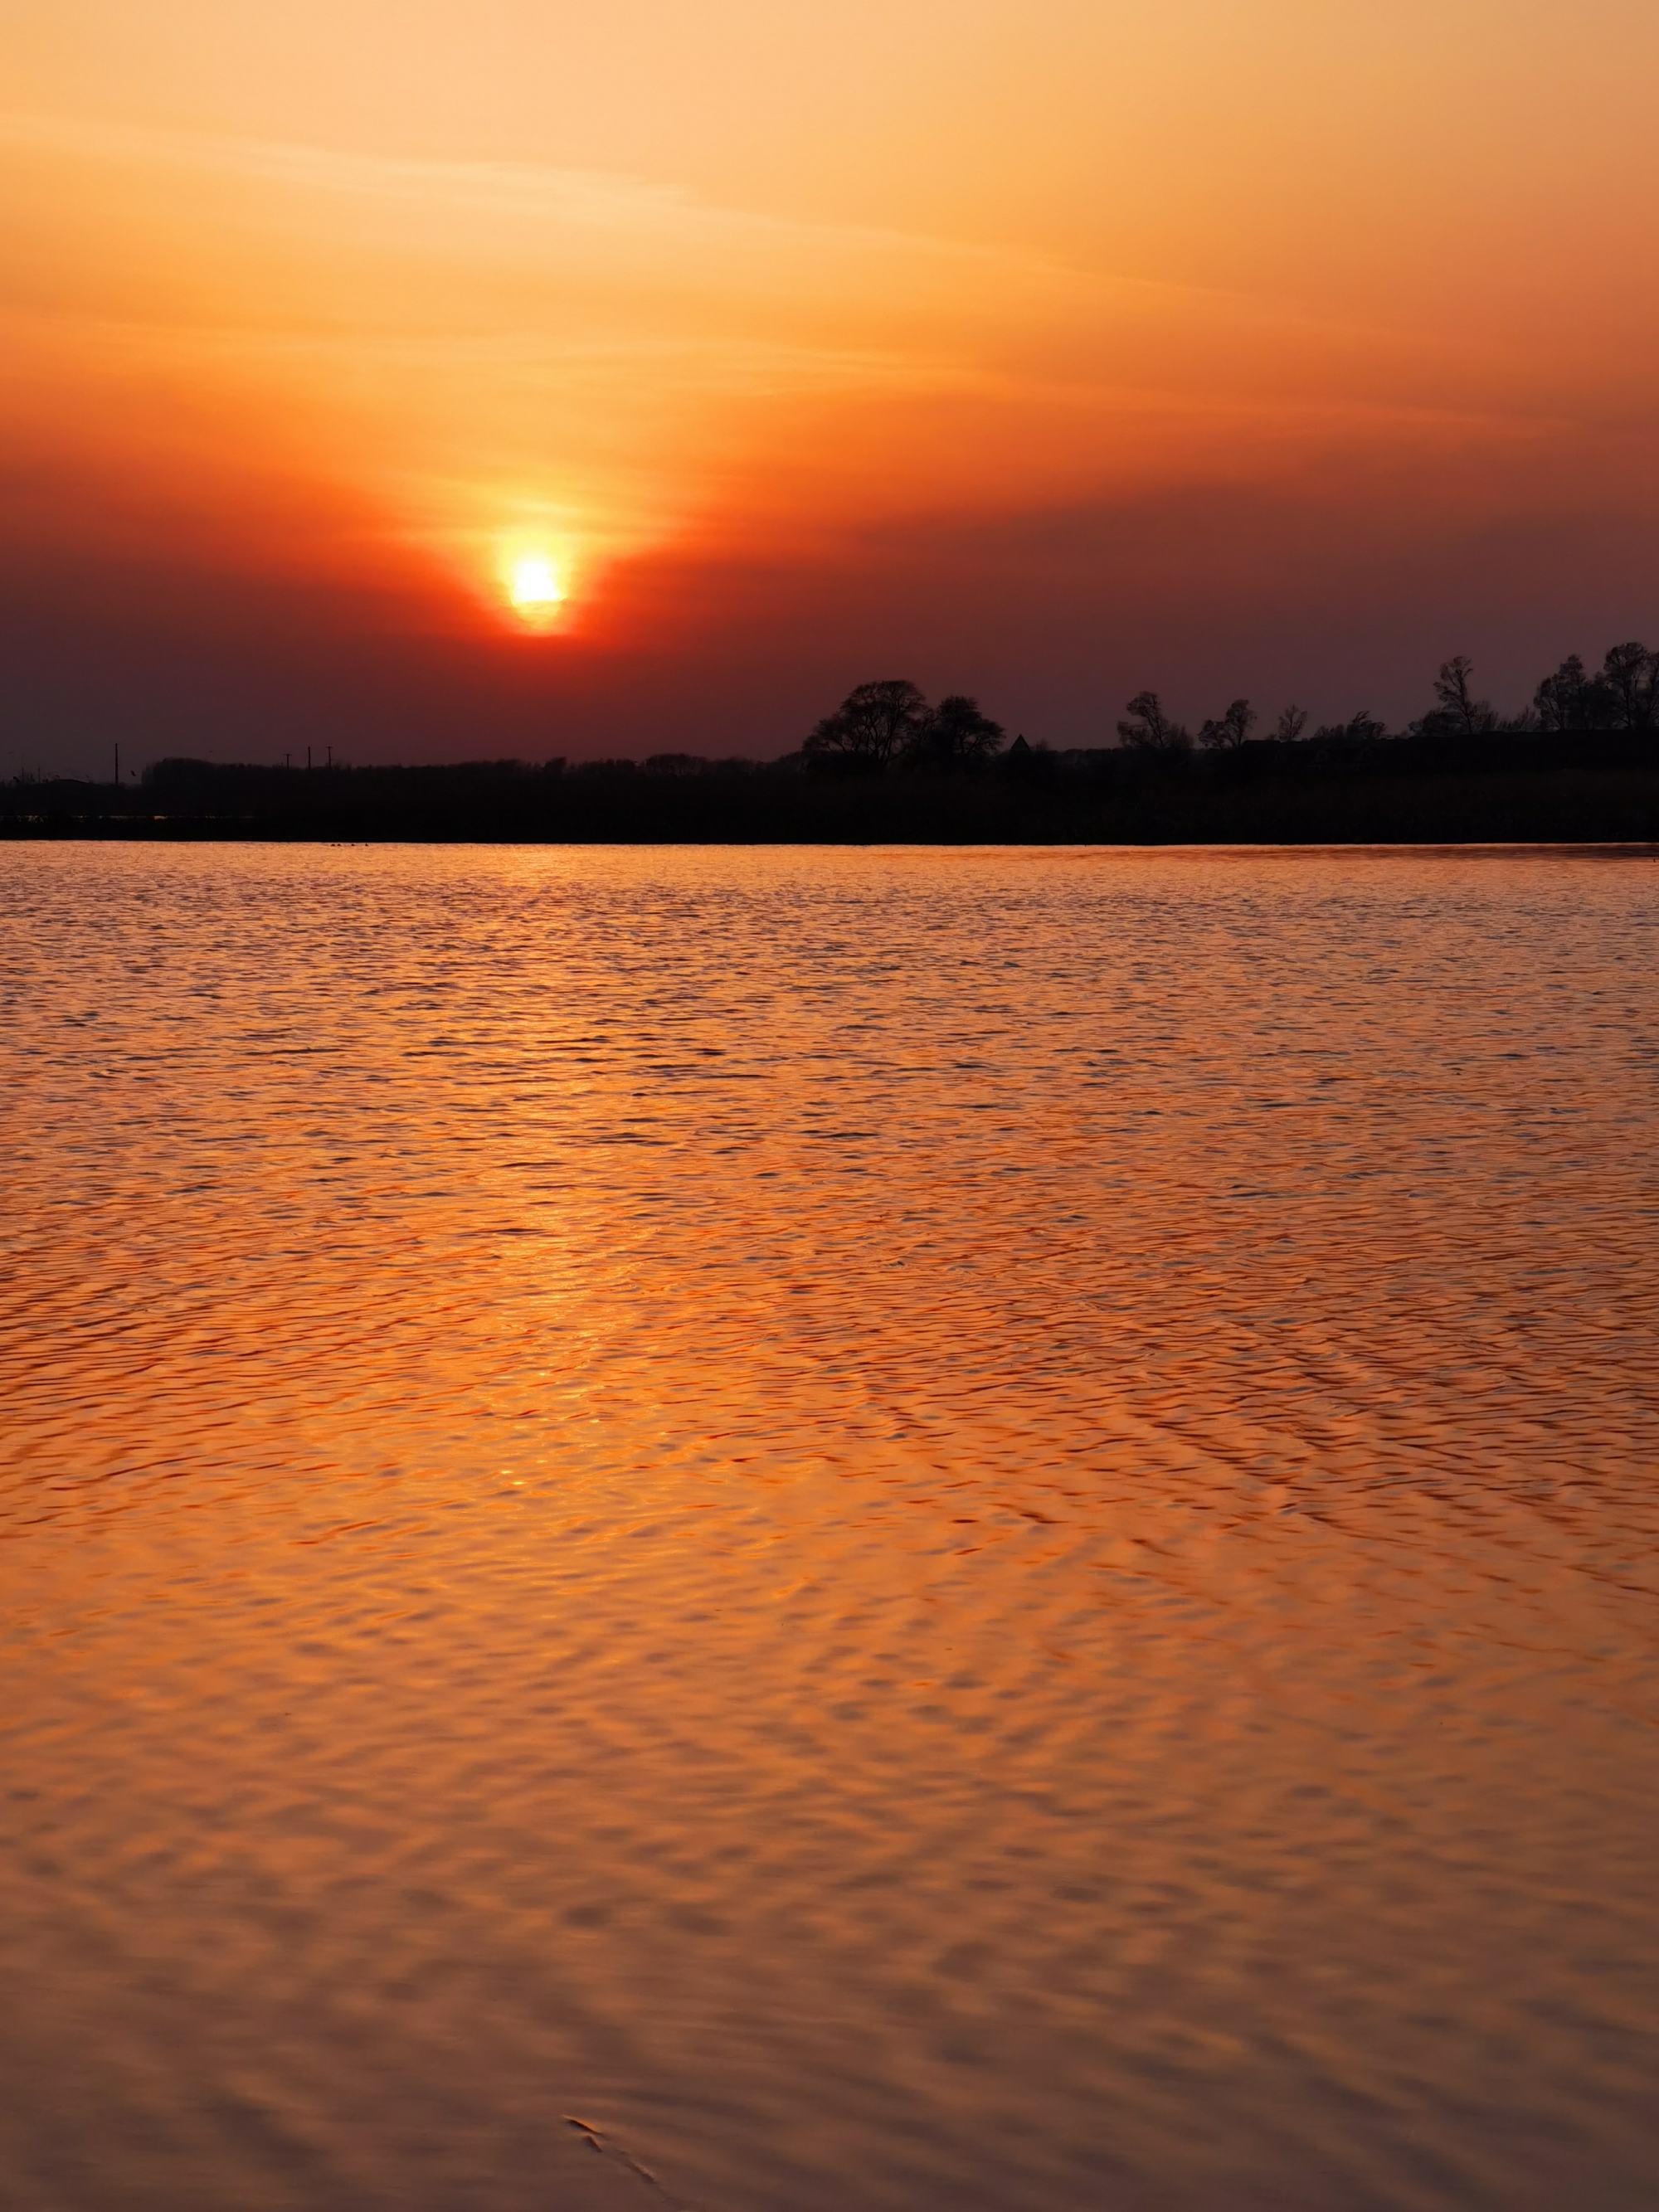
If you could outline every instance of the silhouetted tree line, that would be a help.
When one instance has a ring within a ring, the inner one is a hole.
[[[1249,701],[1238,697],[1193,732],[1170,715],[1154,691],[1137,693],[1116,723],[1115,743],[1058,750],[1012,738],[965,693],[931,702],[907,679],[861,683],[788,754],[771,763],[664,750],[641,761],[465,762],[440,766],[294,767],[167,758],[152,764],[137,786],[25,775],[0,787],[0,833],[20,836],[535,842],[1278,842],[1659,839],[1659,655],[1634,642],[1613,647],[1594,674],[1575,656],[1540,683],[1528,711],[1504,719],[1475,690],[1472,664],[1461,655],[1442,665],[1429,710],[1395,735],[1367,709],[1311,729],[1304,709],[1288,705],[1264,731]]]
[[[1571,655],[1537,686],[1529,708],[1505,718],[1474,693],[1473,662],[1457,655],[1440,666],[1434,685],[1435,706],[1408,726],[1404,734],[1412,738],[1470,738],[1498,732],[1650,732],[1659,728],[1659,653],[1636,641],[1610,647],[1599,671],[1591,675],[1579,655]],[[1178,755],[1193,751],[1194,741],[1190,729],[1167,716],[1157,692],[1137,694],[1115,726],[1121,744],[1147,754]],[[1250,702],[1235,699],[1220,716],[1200,724],[1196,744],[1210,750],[1234,750],[1249,744],[1259,720]],[[1314,744],[1354,745],[1378,743],[1389,736],[1384,724],[1364,708],[1343,722],[1320,726],[1311,732]],[[1304,740],[1310,716],[1293,703],[1282,709],[1269,734],[1278,744]]]
[[[1468,738],[1498,732],[1650,731],[1659,726],[1659,653],[1633,641],[1608,649],[1601,669],[1592,675],[1576,654],[1539,684],[1529,708],[1504,719],[1474,690],[1473,663],[1465,655],[1442,664],[1434,684],[1435,705],[1401,733],[1413,739]],[[806,764],[869,772],[891,769],[951,771],[982,766],[1005,754],[1006,733],[969,696],[952,693],[933,705],[915,684],[902,678],[861,683],[810,732],[800,750]],[[1384,742],[1391,733],[1368,708],[1309,731],[1310,714],[1297,703],[1284,707],[1261,740],[1256,738],[1260,718],[1249,700],[1237,697],[1218,715],[1202,721],[1196,734],[1167,713],[1157,691],[1145,690],[1133,697],[1115,727],[1120,747],[1140,755],[1173,759],[1194,751],[1239,752],[1254,742],[1353,748]]]

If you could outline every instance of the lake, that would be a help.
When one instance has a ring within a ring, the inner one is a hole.
[[[1632,2211],[1654,2201],[1659,1548],[1655,860],[1643,852],[337,848],[60,845],[0,853],[0,1065],[3,1071],[0,1703],[0,2200],[20,2212],[525,2212],[611,2204],[727,2212]]]

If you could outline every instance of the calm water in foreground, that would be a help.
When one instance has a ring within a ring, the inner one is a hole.
[[[1640,854],[109,849],[0,853],[4,1457],[0,1471],[0,2203],[24,2212],[1358,2212],[1371,2207],[1637,2212],[1659,2188],[1656,1498],[1656,864]]]

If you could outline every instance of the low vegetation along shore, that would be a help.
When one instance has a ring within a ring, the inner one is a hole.
[[[1110,744],[1057,751],[1014,738],[961,694],[931,704],[913,684],[896,679],[861,684],[791,753],[773,763],[662,753],[641,762],[489,761],[421,767],[222,763],[168,757],[127,785],[22,776],[0,787],[0,834],[15,837],[542,842],[1659,842],[1659,655],[1635,644],[1614,648],[1594,675],[1574,659],[1540,684],[1528,711],[1505,719],[1474,694],[1469,663],[1455,659],[1440,670],[1433,708],[1395,734],[1367,713],[1311,730],[1299,708],[1287,707],[1265,732],[1249,702],[1237,699],[1193,735],[1148,691],[1131,700]]]

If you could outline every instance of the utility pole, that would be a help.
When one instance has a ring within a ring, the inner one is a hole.
[[[114,781],[118,792],[121,781],[120,755],[118,742],[114,744]]]

